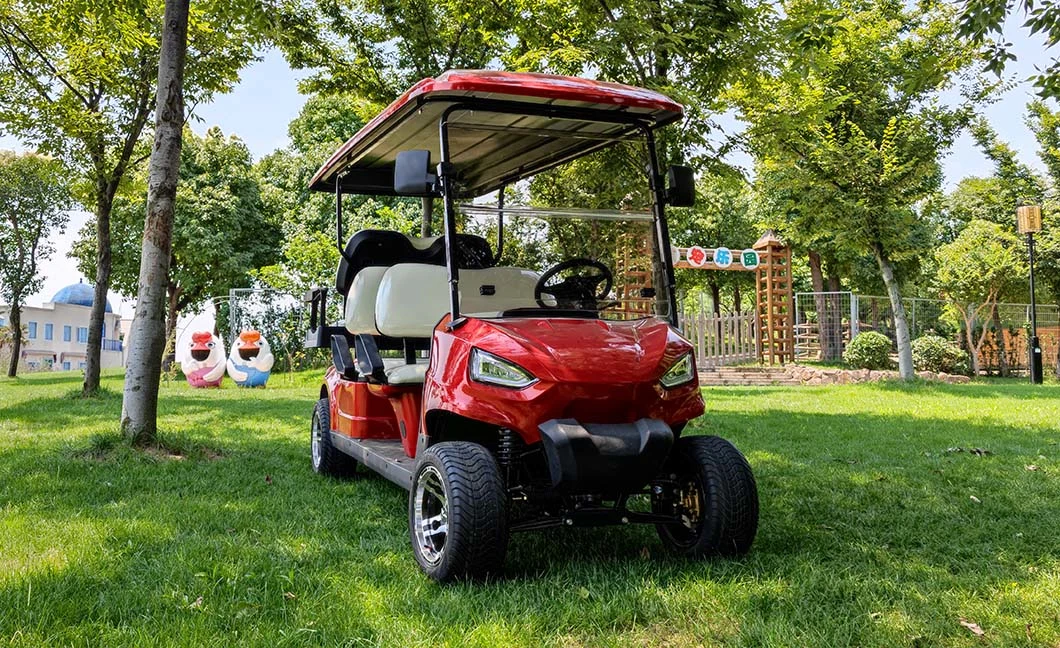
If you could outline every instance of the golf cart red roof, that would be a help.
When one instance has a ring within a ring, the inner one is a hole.
[[[355,134],[318,171],[309,184],[313,190],[334,191],[336,174],[343,193],[393,194],[393,167],[397,152],[413,149],[430,149],[432,161],[440,161],[439,121],[452,108],[448,121],[451,160],[461,175],[461,196],[478,196],[624,139],[671,123],[683,117],[683,106],[654,91],[620,84],[545,74],[461,69],[420,81]]]

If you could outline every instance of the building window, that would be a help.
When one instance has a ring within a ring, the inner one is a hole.
[[[63,330],[63,341],[70,342],[72,338],[72,327],[68,325],[64,325]]]
[[[49,341],[53,340],[53,328],[54,328],[52,323],[45,323],[44,328],[44,339]]]
[[[86,363],[84,362],[79,362],[78,367],[78,369],[82,369],[82,370],[86,368]]]
[[[71,363],[68,361],[64,361],[62,364],[62,369],[67,371],[71,369]]]
[[[28,339],[37,339],[37,322],[31,320],[28,324],[28,331],[27,335]]]
[[[88,327],[78,327],[77,332],[77,343],[87,343],[88,339]]]

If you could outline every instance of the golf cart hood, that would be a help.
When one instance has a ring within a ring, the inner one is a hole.
[[[528,444],[540,440],[540,425],[551,420],[574,420],[581,424],[630,424],[642,419],[654,419],[674,427],[703,414],[704,403],[695,372],[691,381],[668,389],[659,381],[678,359],[693,350],[690,343],[664,321],[653,318],[630,321],[540,317],[482,319],[468,316],[459,327],[449,330],[446,316],[436,328],[431,355],[446,361],[431,365],[425,381],[424,406],[428,426],[436,412],[445,412],[517,431]],[[513,388],[477,381],[470,376],[470,360],[475,349],[492,354],[527,371],[536,381],[523,388]]]
[[[692,349],[690,345],[665,322],[654,318],[631,321],[611,321],[595,319],[519,319],[484,320],[484,334],[476,345],[480,348],[517,363],[539,378],[559,382],[624,384],[641,383],[656,380],[680,355]]]

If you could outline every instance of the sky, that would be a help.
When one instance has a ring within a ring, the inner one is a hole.
[[[190,126],[201,135],[211,126],[219,126],[225,134],[235,134],[243,140],[256,160],[288,143],[287,125],[298,113],[305,100],[296,87],[301,74],[291,70],[278,50],[270,50],[242,73],[241,80],[231,93],[217,97],[212,103],[199,106],[196,110],[197,119]],[[1043,168],[1036,154],[1036,142],[1023,120],[1026,105],[1033,97],[1033,90],[1027,79],[1038,68],[1046,68],[1049,56],[1041,39],[1028,36],[1019,26],[1020,20],[1010,19],[1005,30],[1005,38],[1013,43],[1017,61],[1008,66],[1005,74],[1018,82],[995,103],[981,110],[1002,138],[1017,151],[1022,161],[1039,169]],[[80,280],[90,281],[80,275],[74,262],[66,256],[79,230],[92,215],[87,212],[74,212],[65,233],[55,238],[56,253],[41,266],[45,279],[43,289],[26,301],[30,305],[39,305],[47,301],[62,287]],[[961,178],[971,175],[989,175],[992,170],[990,163],[976,148],[970,136],[963,134],[943,161],[946,188],[951,189]],[[111,302],[122,317],[132,317],[134,303],[112,292]],[[15,139],[0,136],[0,148],[24,149]],[[731,162],[745,166],[747,158],[734,157]]]

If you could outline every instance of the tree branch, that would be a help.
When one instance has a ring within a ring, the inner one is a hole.
[[[36,75],[30,71],[22,60],[10,39],[8,33],[0,28],[0,34],[5,44],[3,48],[7,54],[8,59],[21,76],[27,80],[34,88],[41,97],[49,103],[54,103],[54,101]]]
[[[91,104],[85,96],[66,79],[64,75],[60,73],[44,54],[33,42],[29,37],[13,20],[10,24],[18,33],[23,41],[37,56],[41,61],[60,82],[79,98],[86,107],[91,108]]]
[[[630,56],[632,62],[637,71],[641,85],[647,85],[647,75],[644,67],[631,44],[624,38],[619,38]],[[620,32],[617,28],[618,22],[609,6],[607,5],[606,0],[598,0],[607,18],[612,25],[616,27],[616,32],[621,36]]]

